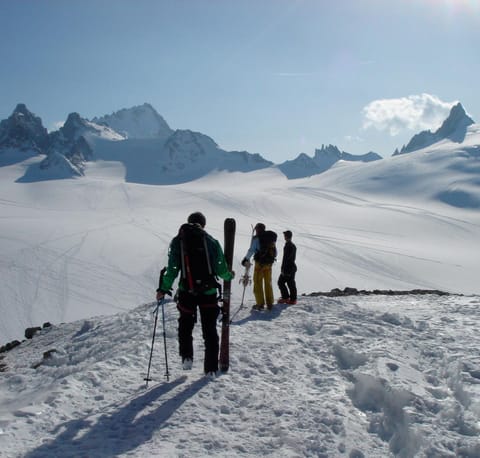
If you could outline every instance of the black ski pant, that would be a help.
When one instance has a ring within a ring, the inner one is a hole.
[[[284,299],[289,299],[293,301],[297,301],[297,291],[295,277],[295,273],[288,275],[280,274],[278,281],[278,286],[280,290],[281,296]]]
[[[197,306],[199,308],[202,330],[202,334],[205,346],[204,363],[204,373],[217,372],[218,368],[219,338],[217,331],[217,320],[219,313],[216,294],[207,295],[203,294],[194,295],[184,291],[180,291],[178,296],[177,307],[180,313],[178,330],[179,352],[182,359],[188,358],[193,360],[194,353],[193,348],[193,331],[197,318]]]

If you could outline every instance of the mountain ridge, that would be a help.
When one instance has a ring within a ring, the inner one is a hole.
[[[38,180],[71,178],[83,176],[91,163],[100,160],[121,162],[125,170],[125,179],[129,181],[157,185],[187,182],[207,175],[215,170],[249,172],[268,167],[276,167],[289,179],[299,179],[321,174],[331,169],[338,164],[365,163],[384,160],[379,154],[372,152],[356,155],[343,151],[331,144],[316,149],[312,157],[302,152],[294,159],[275,164],[257,153],[253,154],[246,151],[224,151],[210,136],[187,129],[171,129],[162,116],[149,103],[119,110],[109,115],[87,119],[74,112],[69,114],[64,125],[56,131],[48,133],[44,127],[40,118],[29,111],[25,104],[18,104],[11,116],[0,123],[0,151],[16,149],[46,156],[40,164],[32,166],[19,181],[34,181],[37,173]],[[416,134],[400,151],[396,150],[393,156],[414,152],[445,139],[459,143],[465,139],[467,128],[475,122],[466,113],[462,105],[458,102],[437,132],[425,131]]]

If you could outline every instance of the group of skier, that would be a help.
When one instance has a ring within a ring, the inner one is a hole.
[[[213,377],[218,372],[219,338],[217,331],[217,321],[220,310],[218,306],[219,292],[221,288],[217,278],[230,282],[234,277],[234,271],[227,264],[223,250],[218,241],[205,231],[206,217],[200,212],[195,212],[189,215],[187,222],[181,226],[178,233],[172,240],[169,247],[167,268],[161,278],[156,297],[159,304],[167,294],[171,294],[173,284],[179,273],[181,274],[175,299],[179,313],[178,324],[178,340],[183,369],[191,369],[193,362],[193,331],[197,318],[197,309],[200,314],[202,333],[205,345],[204,366],[204,373]],[[276,244],[277,236],[275,232],[268,230],[262,222],[255,226],[250,246],[242,262],[248,274],[251,264],[249,259],[253,256],[254,262],[253,287],[256,303],[253,308],[257,310],[272,309],[274,302],[272,283],[272,267],[277,255]],[[297,294],[295,279],[296,267],[295,261],[296,248],[292,241],[292,232],[288,230],[283,232],[285,242],[280,274],[278,281],[281,296],[277,303],[296,304]]]
[[[272,266],[277,257],[276,242],[277,236],[275,232],[267,230],[263,223],[258,223],[255,227],[250,247],[241,264],[248,269],[250,266],[250,259],[252,255],[255,262],[253,278],[253,289],[256,302],[253,309],[263,310],[266,304],[268,311],[272,309],[274,302],[274,297],[272,285]],[[278,280],[278,285],[280,290],[281,296],[277,303],[296,304],[297,296],[297,292],[295,279],[296,267],[295,261],[296,255],[296,247],[292,241],[292,232],[288,230],[283,232],[285,240],[281,269],[281,273]]]

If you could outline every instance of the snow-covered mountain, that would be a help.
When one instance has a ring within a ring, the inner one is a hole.
[[[459,208],[480,209],[480,124],[471,124],[465,129],[463,141],[459,143],[448,138],[442,140],[429,146],[412,152],[365,164],[358,164],[348,167],[336,167],[323,174],[321,181],[324,186],[331,186],[337,188],[341,182],[341,189],[353,193],[363,193],[388,195],[400,201],[405,198],[440,201]]]
[[[182,181],[189,181],[206,175],[214,170],[224,170],[234,172],[248,172],[271,166],[272,162],[265,160],[259,155],[246,152],[227,152],[219,148],[217,144],[208,136],[188,130],[177,130],[169,137],[165,143],[161,160],[161,169],[164,176],[175,182]]]
[[[434,133],[429,130],[420,132],[420,133],[413,136],[409,143],[400,150],[395,152],[394,155],[404,154],[428,147],[440,141],[447,139],[457,143],[462,143],[466,134],[468,126],[474,124],[474,120],[467,115],[461,103],[458,103],[452,108],[448,117]]]
[[[29,111],[25,104],[19,103],[11,115],[8,119],[0,121],[0,154],[8,149],[11,150],[30,151],[38,153],[42,153],[48,144],[48,131],[43,127],[41,119]]]
[[[339,150],[339,148],[331,144],[326,146],[322,145],[321,149],[316,149],[313,158],[301,153],[296,159],[282,163],[278,167],[289,179],[302,178],[322,173],[334,166],[338,161],[355,162],[369,162],[383,159],[378,153],[371,152],[361,155],[355,155]]]
[[[40,166],[40,169],[53,178],[68,178],[68,170],[71,170],[73,176],[83,175],[87,161],[94,160],[94,149],[95,141],[101,139],[112,142],[116,142],[126,139],[122,135],[105,125],[101,125],[87,120],[83,118],[77,113],[70,113],[64,125],[57,131],[51,133],[47,150],[47,156]],[[61,160],[57,155],[62,155],[74,166],[71,169],[66,162]],[[34,176],[31,170],[29,175]]]
[[[77,113],[71,113],[63,126],[57,131],[48,134],[40,119],[29,111],[24,104],[19,104],[9,119],[0,122],[0,164],[5,164],[22,158],[21,154],[13,155],[1,154],[7,150],[33,154],[62,154],[68,161],[47,157],[39,168],[36,164],[19,180],[26,181],[73,177],[88,173],[93,163],[99,160],[120,164],[115,173],[119,173],[128,181],[147,184],[172,184],[190,181],[220,170],[249,172],[274,165],[259,154],[223,150],[209,136],[189,130],[173,130],[150,104],[146,103],[140,106],[120,110],[112,114],[89,120],[83,118]],[[369,163],[383,159],[377,153],[371,152],[361,155],[354,155],[341,150],[334,145],[322,145],[311,157],[303,153],[296,158],[275,166],[289,179],[297,179],[321,174],[335,166],[356,163]],[[464,142],[468,129],[474,122],[466,113],[461,103],[453,107],[448,117],[436,132],[424,131],[414,136],[407,145],[392,155],[397,156],[419,150],[445,140],[449,140],[460,145]]]
[[[19,105],[10,118],[2,122],[0,131],[0,164],[10,163],[13,159],[20,160],[24,155],[1,154],[5,151],[30,151],[30,154],[42,154],[46,156],[41,164],[32,164],[18,180],[29,181],[77,177],[89,172],[89,168],[94,168],[95,161],[107,161],[112,163],[111,171],[115,166],[118,173],[128,181],[146,184],[170,184],[190,181],[220,170],[249,172],[274,165],[257,154],[252,154],[245,151],[224,151],[209,136],[188,130],[172,130],[151,105],[145,104],[88,121],[77,113],[71,113],[64,124],[60,129],[49,134],[42,126],[41,119],[29,112],[25,105]],[[58,154],[63,155],[66,160],[59,159]]]
[[[122,135],[126,138],[136,138],[138,139],[145,138],[165,139],[174,133],[162,116],[147,102],[142,105],[133,107],[128,109],[122,109],[109,115],[93,118],[92,122],[106,125]]]

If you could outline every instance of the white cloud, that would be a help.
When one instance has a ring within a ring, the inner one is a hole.
[[[411,95],[407,97],[392,99],[382,99],[373,101],[363,108],[362,112],[363,116],[363,129],[374,128],[381,131],[389,131],[391,136],[395,136],[405,130],[419,131],[422,130],[436,130],[447,117],[451,109],[457,102],[445,102],[439,99],[436,95],[425,94]]]

